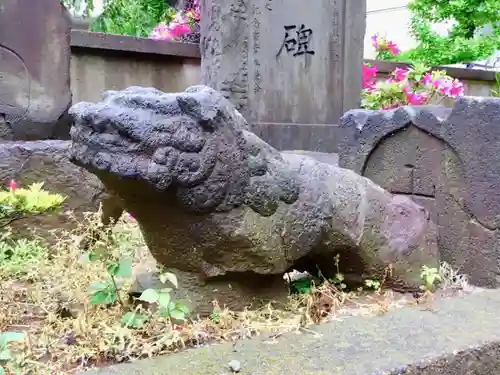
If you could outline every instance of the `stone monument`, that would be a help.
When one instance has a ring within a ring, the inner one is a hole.
[[[70,42],[71,20],[68,13],[58,0],[35,1],[31,0],[2,0],[0,4],[0,140],[28,140],[54,138],[69,138],[69,117],[66,112],[71,104],[71,94],[69,78],[70,64]]]
[[[181,93],[167,94],[152,88],[131,87],[122,91],[107,91],[99,103],[77,103],[69,110],[73,117],[71,161],[99,177],[107,189],[115,195],[122,206],[137,219],[153,256],[163,265],[188,275],[179,283],[197,281],[198,289],[205,288],[205,305],[215,297],[223,304],[245,304],[249,293],[277,280],[284,286],[282,275],[293,267],[317,273],[317,266],[327,277],[336,273],[334,258],[338,254],[347,281],[360,282],[365,278],[382,278],[390,265],[393,270],[385,285],[406,289],[419,288],[421,266],[437,267],[438,261],[436,231],[427,211],[407,197],[392,195],[369,180],[353,172],[299,153],[279,152],[251,132],[245,119],[222,94],[206,86],[194,86]]]
[[[252,125],[257,124],[281,125],[285,124],[312,125],[337,124],[340,117],[346,110],[359,107],[361,84],[361,70],[366,19],[366,0],[248,0],[201,0],[201,66],[203,83],[223,93],[236,107]]]
[[[471,282],[477,285],[489,287],[500,287],[500,98],[463,97],[458,99],[453,109],[438,107],[404,107],[388,111],[376,111],[354,110],[346,113],[341,122],[339,133],[340,166],[351,169],[373,181],[393,193],[409,197],[429,210],[432,218],[438,227],[441,258],[449,263],[456,269],[469,276]]]

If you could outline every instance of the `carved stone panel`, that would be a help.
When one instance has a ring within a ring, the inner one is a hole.
[[[431,217],[439,227],[439,242],[441,257],[461,272],[468,274],[474,284],[491,287],[500,286],[500,117],[500,100],[491,98],[460,98],[452,110],[435,107],[408,107],[390,111],[350,111],[343,117],[340,129],[340,166],[353,169],[395,194],[407,195],[429,210]]]
[[[433,220],[437,222],[435,197],[436,199],[436,187],[439,181],[444,145],[440,140],[411,125],[383,139],[372,152],[367,160],[363,173],[368,178],[395,194],[410,195],[414,200],[429,210]]]
[[[361,67],[363,59],[363,43],[365,31],[366,0],[311,0],[306,3],[301,0],[203,0],[201,4],[201,47],[202,62],[201,66],[203,83],[225,94],[251,123],[337,124],[343,111],[358,107],[361,88]]]

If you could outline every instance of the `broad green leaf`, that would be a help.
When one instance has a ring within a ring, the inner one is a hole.
[[[130,278],[132,275],[132,261],[129,259],[123,259],[119,261],[118,269],[116,275],[116,276],[124,278]]]
[[[4,367],[0,365],[0,375],[6,375],[6,373]]]
[[[98,253],[94,252],[86,252],[88,253],[84,253],[79,259],[82,261],[87,262],[92,262],[96,261],[100,259],[100,255]]]
[[[148,319],[148,317],[137,313],[138,312],[128,312],[121,318],[121,322],[126,326],[134,328],[141,328]]]
[[[158,292],[154,289],[148,289],[144,291],[138,299],[149,303],[153,303],[158,301],[159,297],[159,296]]]
[[[166,283],[166,281],[168,281],[176,288],[178,288],[178,282],[177,278],[175,274],[169,272],[165,272],[160,275],[160,280],[162,283]]]
[[[157,301],[159,306],[166,308],[168,308],[169,304],[171,300],[171,297],[169,293],[159,293],[158,301]]]
[[[7,361],[11,359],[11,354],[9,350],[9,349],[6,348],[0,351],[0,361]]]
[[[186,303],[182,303],[178,301],[175,305],[177,306],[174,308],[183,312],[187,315],[189,314],[189,310]]]
[[[18,341],[22,341],[24,340],[26,336],[25,333],[19,332],[5,332],[1,334],[1,336],[5,343],[13,342]]]
[[[182,311],[177,309],[173,309],[175,310],[170,311],[170,317],[176,320],[184,321],[186,317],[186,314]]]
[[[105,290],[98,291],[92,294],[90,300],[91,303],[97,305],[109,305],[114,303],[117,301],[118,297],[116,292],[112,290],[107,289]]]
[[[300,294],[307,294],[310,292],[311,288],[311,283],[309,279],[298,279],[300,280],[293,281],[290,286],[293,292]]]
[[[158,310],[159,315],[162,317],[169,317],[170,315],[170,310],[168,308],[160,307]]]
[[[95,291],[101,291],[107,288],[108,288],[108,284],[103,283],[99,282],[95,282],[97,283],[92,283],[89,285],[89,289]]]
[[[109,264],[107,268],[108,273],[112,276],[117,276],[117,275],[119,271],[119,264],[115,263],[111,263],[113,264]]]
[[[88,260],[92,262],[95,261],[99,260],[100,259],[100,255],[94,252],[89,252],[88,255]]]

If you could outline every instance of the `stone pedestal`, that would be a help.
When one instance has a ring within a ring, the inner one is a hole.
[[[239,0],[203,0],[201,6],[201,28],[202,82],[223,93],[252,124],[290,124],[313,125],[336,124],[344,111],[359,106],[361,85],[361,70],[366,17],[366,0]]]

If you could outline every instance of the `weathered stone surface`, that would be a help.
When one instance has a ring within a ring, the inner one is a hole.
[[[99,103],[77,103],[70,111],[75,121],[71,134],[73,142],[71,160],[98,176],[107,188],[121,199],[126,209],[138,220],[152,254],[162,265],[202,275],[206,279],[239,279],[247,273],[275,275],[281,274],[293,266],[308,264],[315,272],[315,263],[326,272],[332,268],[334,256],[338,253],[347,275],[378,277],[392,263],[394,277],[404,285],[413,287],[420,282],[420,267],[425,264],[434,266],[438,263],[435,226],[429,219],[426,210],[405,197],[393,196],[369,180],[354,173],[300,154],[280,153],[249,131],[246,121],[221,94],[205,86],[192,86],[183,93],[166,94],[153,88],[131,87],[122,91],[108,91]]]
[[[337,153],[337,134],[338,126],[333,126],[330,124],[302,125],[304,124],[271,124],[260,123],[256,124],[251,124],[251,131],[275,148],[279,150],[307,150],[325,153]]]
[[[409,196],[430,210],[439,230],[439,247],[443,259],[470,276],[472,282],[478,285],[495,287],[500,285],[500,155],[499,151],[500,139],[500,98],[489,98],[466,97],[459,99],[452,110],[438,107],[409,107],[385,112],[355,110],[345,114],[339,132],[340,166],[352,169],[392,192]]]
[[[359,107],[361,85],[361,67],[363,60],[363,49],[366,21],[366,0],[310,0],[305,7],[303,0],[202,0],[201,5],[201,27],[202,83],[223,93],[251,123],[337,124],[344,110]]]
[[[334,153],[327,153],[314,151],[300,150],[284,150],[281,152],[286,153],[288,153],[300,155],[308,156],[319,161],[323,163],[330,164],[336,166],[338,166],[338,154]]]
[[[232,311],[240,311],[249,306],[259,307],[264,303],[273,301],[285,304],[289,296],[289,287],[283,280],[283,275],[259,275],[247,273],[242,277],[228,281],[227,278],[219,278],[208,283],[200,278],[197,272],[188,272],[163,267],[163,271],[172,272],[176,275],[178,282],[178,288],[174,288],[171,293],[172,299],[177,301],[181,300],[188,308],[192,316],[209,316],[214,310],[214,301],[216,300],[220,307],[226,307]],[[134,280],[128,291],[129,295],[136,298],[140,296],[144,290],[151,288],[160,289],[166,287],[159,278],[159,266],[147,248],[139,248],[137,252],[142,262],[134,266],[132,276]]]
[[[2,0],[0,7],[0,118],[4,117],[10,130],[8,134],[0,130],[0,135],[8,139],[30,140],[55,138],[68,139],[70,126],[67,111],[71,103],[71,94],[69,78],[70,66],[70,42],[71,18],[59,0],[34,1],[30,0]]]
[[[281,275],[258,275],[251,273],[242,274],[238,279],[219,278],[212,280],[208,283],[201,279],[197,273],[181,271],[177,269],[164,269],[173,273],[178,277],[179,288],[174,289],[171,293],[172,298],[177,301],[182,300],[193,316],[207,317],[214,311],[214,300],[222,308],[227,308],[231,311],[241,311],[245,308],[258,308],[269,302],[276,302],[286,304],[289,294],[289,289]],[[151,288],[158,289],[163,289],[166,285],[159,280],[159,271],[138,274],[129,290],[129,294],[136,298],[140,296],[144,290]]]
[[[27,230],[36,229],[42,234],[50,236],[49,229],[62,228],[72,225],[63,211],[71,210],[77,212],[95,211],[100,201],[105,195],[102,184],[95,176],[71,163],[68,158],[68,151],[71,143],[67,141],[55,141],[11,142],[0,144],[0,182],[6,187],[10,179],[14,179],[19,187],[25,187],[33,183],[44,182],[44,188],[48,191],[61,194],[67,197],[62,214],[54,214],[31,217],[14,223],[14,229],[22,230],[24,234]]]

